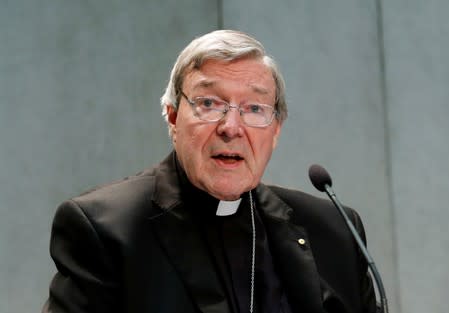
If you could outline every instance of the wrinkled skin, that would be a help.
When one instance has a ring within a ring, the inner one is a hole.
[[[221,200],[234,200],[239,198],[241,194],[254,188],[260,181],[268,162],[277,143],[281,128],[281,124],[276,118],[269,126],[262,128],[250,127],[244,124],[237,109],[231,109],[219,122],[205,122],[194,116],[192,108],[186,99],[182,98],[177,112],[171,105],[167,107],[169,126],[172,132],[172,140],[180,163],[192,184]],[[183,86],[183,92],[191,99],[200,96],[216,96],[230,103],[237,105],[248,102],[274,105],[275,99],[275,82],[269,68],[259,59],[240,59],[230,62],[209,60],[204,63],[199,70],[193,70],[186,75]]]

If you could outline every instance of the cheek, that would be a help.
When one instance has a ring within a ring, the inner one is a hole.
[[[253,145],[253,157],[255,161],[255,163],[257,167],[257,171],[262,172],[264,171],[267,164],[271,157],[273,151],[274,143],[273,137],[271,135],[269,136],[263,138],[265,139],[259,139],[258,145],[254,147]]]
[[[186,170],[193,170],[198,171],[198,170],[206,160],[204,160],[205,150],[207,147],[207,142],[208,138],[207,134],[211,133],[206,129],[204,129],[203,125],[186,125],[186,127],[178,128],[177,137],[175,145],[175,148]]]
[[[183,136],[182,141],[184,146],[186,150],[190,150],[192,154],[198,155],[202,153],[207,142],[207,137],[208,131],[200,125],[191,125],[191,126],[184,128]]]

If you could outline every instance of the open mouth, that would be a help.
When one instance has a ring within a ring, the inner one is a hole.
[[[219,160],[225,163],[233,163],[238,162],[244,160],[242,159],[244,158],[237,154],[218,154],[211,157],[214,159]]]

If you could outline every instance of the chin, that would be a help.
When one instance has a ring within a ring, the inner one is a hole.
[[[222,194],[218,194],[216,195],[212,195],[219,200],[226,201],[233,201],[237,200],[241,198],[241,194],[236,195]]]
[[[209,189],[208,192],[210,194],[216,198],[220,200],[228,201],[232,201],[236,200],[240,198],[242,194],[252,189],[250,185],[246,188],[236,188],[233,186],[234,188],[227,188],[224,186],[214,186],[214,188]]]

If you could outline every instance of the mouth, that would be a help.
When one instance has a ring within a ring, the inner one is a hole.
[[[244,159],[241,155],[233,153],[218,153],[220,154],[213,155],[212,158],[218,161],[220,161],[226,164],[232,164],[237,163],[244,160]]]

